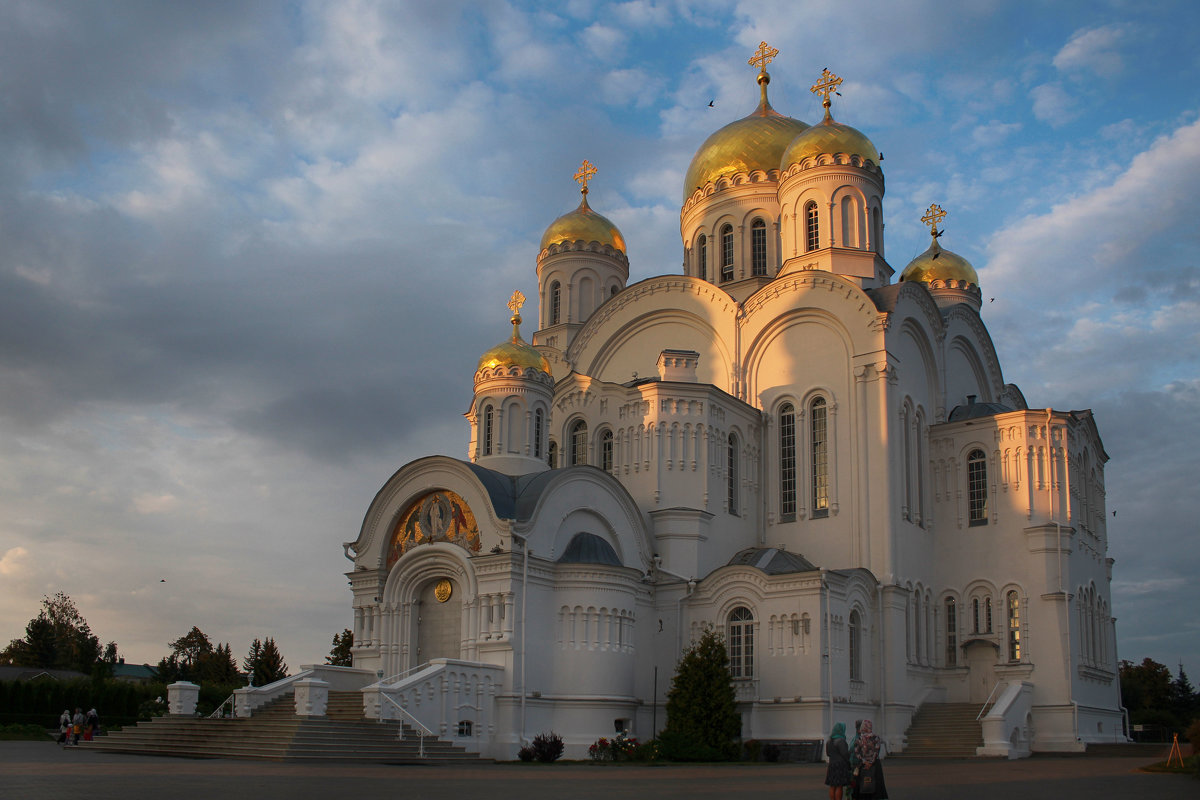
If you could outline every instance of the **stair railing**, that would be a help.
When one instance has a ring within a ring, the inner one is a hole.
[[[976,718],[977,722],[983,717],[988,708],[988,706],[996,692],[1005,681],[997,681],[988,696],[980,710]]]
[[[384,685],[397,683],[408,676],[426,668],[429,666],[429,661],[410,668],[402,672],[376,681],[376,685]]]
[[[399,711],[403,718],[409,722],[417,729],[419,740],[419,757],[425,758],[424,743],[424,739],[427,735],[434,738],[435,734],[389,696],[381,692],[380,696],[388,701],[392,707]],[[402,728],[397,738],[403,740],[403,730]],[[384,722],[384,718],[382,714],[380,716],[380,723]]]
[[[209,719],[218,719],[233,718],[235,715],[235,695],[231,693],[217,708],[213,713],[209,715]],[[223,712],[228,705],[229,711],[227,715]]]

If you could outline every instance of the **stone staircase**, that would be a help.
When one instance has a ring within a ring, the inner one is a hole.
[[[914,758],[952,758],[975,757],[977,747],[983,746],[982,725],[976,719],[980,710],[979,704],[948,703],[925,703],[916,713],[906,734],[907,743],[904,751],[895,756]]]
[[[400,722],[366,720],[363,715],[361,695],[357,692],[330,692],[325,718],[301,718],[294,714],[294,700],[290,695],[279,698],[257,709],[251,718],[224,719],[161,717],[81,743],[82,747],[102,751],[199,758],[225,758],[291,761],[327,761],[373,763],[445,763],[477,760],[478,756],[453,743],[426,737],[424,744],[424,758],[420,756],[419,737],[414,729]]]

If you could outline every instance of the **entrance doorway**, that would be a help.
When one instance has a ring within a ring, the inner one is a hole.
[[[438,578],[423,584],[418,594],[417,615],[417,648],[414,665],[423,664],[435,658],[461,658],[461,633],[462,599],[459,587],[450,579]]]
[[[977,639],[964,644],[965,657],[969,672],[969,702],[982,704],[986,702],[996,683],[995,666],[999,650],[995,644],[989,641]]]

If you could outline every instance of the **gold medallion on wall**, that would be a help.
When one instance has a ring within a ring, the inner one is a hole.
[[[469,506],[458,494],[447,490],[436,490],[413,500],[401,515],[391,535],[387,552],[387,563],[388,569],[406,552],[416,545],[441,541],[457,544],[470,552],[479,552],[481,548],[480,534],[476,520]]]
[[[439,603],[444,603],[448,601],[452,594],[452,583],[446,579],[440,579],[434,587],[434,596]]]

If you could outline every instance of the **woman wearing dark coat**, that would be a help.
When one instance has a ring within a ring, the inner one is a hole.
[[[854,755],[859,763],[858,776],[854,783],[853,799],[866,798],[873,800],[886,800],[888,796],[885,784],[881,761],[879,757],[881,743],[879,737],[873,733],[873,726],[871,720],[863,720],[856,741]],[[865,791],[864,780],[867,776],[871,776],[873,785],[869,791]]]
[[[834,725],[826,747],[826,751],[828,758],[828,764],[825,783],[829,788],[829,794],[830,800],[843,800],[843,787],[850,784],[851,780],[850,755],[845,736],[845,723],[839,722]]]

